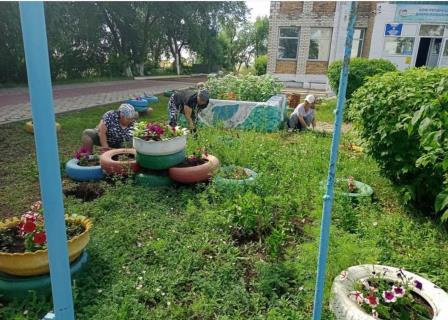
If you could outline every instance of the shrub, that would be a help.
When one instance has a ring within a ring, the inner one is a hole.
[[[267,55],[261,55],[255,59],[255,66],[256,74],[258,75],[262,75],[266,74],[267,69],[267,65],[268,59]]]
[[[383,59],[354,58],[350,60],[349,71],[346,97],[348,100],[352,96],[353,92],[364,84],[368,77],[391,71],[395,71],[396,67],[390,61]],[[339,80],[342,67],[342,61],[339,60],[334,62],[329,66],[327,74],[331,88],[337,95],[339,86]]]
[[[205,85],[209,90],[211,98],[218,99],[229,99],[229,96],[236,100],[245,101],[265,101],[274,95],[279,93],[283,87],[283,84],[270,75],[256,76],[250,74],[237,76],[229,74],[223,77],[209,77]]]
[[[407,200],[414,200],[417,204],[425,206],[429,205],[433,206],[435,200],[435,211],[447,210],[448,198],[448,68],[430,69],[417,69],[413,68],[402,72],[393,72],[373,77],[363,86],[355,92],[352,98],[352,105],[351,116],[362,127],[362,137],[367,143],[369,152],[377,161],[387,176],[397,183],[405,187]],[[448,218],[448,210],[442,218]]]

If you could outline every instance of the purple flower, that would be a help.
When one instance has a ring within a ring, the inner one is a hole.
[[[403,297],[406,291],[401,287],[397,286],[393,286],[392,290],[396,297],[398,298]]]
[[[384,301],[388,303],[392,302],[395,302],[396,301],[396,297],[393,291],[384,291],[382,295],[384,300],[386,300]]]
[[[417,289],[422,290],[423,286],[423,285],[420,281],[416,280],[414,280],[414,284]]]

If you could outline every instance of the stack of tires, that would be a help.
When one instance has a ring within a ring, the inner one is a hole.
[[[136,151],[136,161],[142,170],[136,175],[136,184],[152,187],[168,186],[173,184],[173,180],[169,177],[168,169],[177,165],[183,162],[185,158],[185,151],[187,140],[187,135],[182,135],[169,140],[161,141],[146,141],[136,137],[133,138],[133,144]]]

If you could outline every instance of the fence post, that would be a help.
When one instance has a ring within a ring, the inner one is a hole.
[[[48,253],[55,317],[59,320],[74,320],[74,313],[67,242],[60,171],[53,102],[47,40],[43,1],[19,2],[22,31],[25,53],[29,92],[32,109],[32,115],[41,194],[44,211],[45,227],[47,238]],[[49,313],[45,319],[55,319]]]
[[[326,267],[327,261],[329,242],[329,236],[331,220],[331,213],[333,201],[333,194],[334,184],[340,139],[340,133],[342,124],[348,77],[349,66],[355,22],[357,13],[357,2],[353,1],[351,4],[349,20],[345,44],[343,66],[341,72],[339,84],[336,113],[333,136],[331,147],[329,168],[326,187],[326,192],[323,198],[323,204],[319,251],[316,282],[313,311],[313,320],[321,320],[322,307],[324,295]]]

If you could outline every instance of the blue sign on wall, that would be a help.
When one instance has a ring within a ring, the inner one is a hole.
[[[390,24],[386,24],[385,32],[385,36],[400,36],[402,32],[402,30],[403,24],[399,23],[392,23]]]

